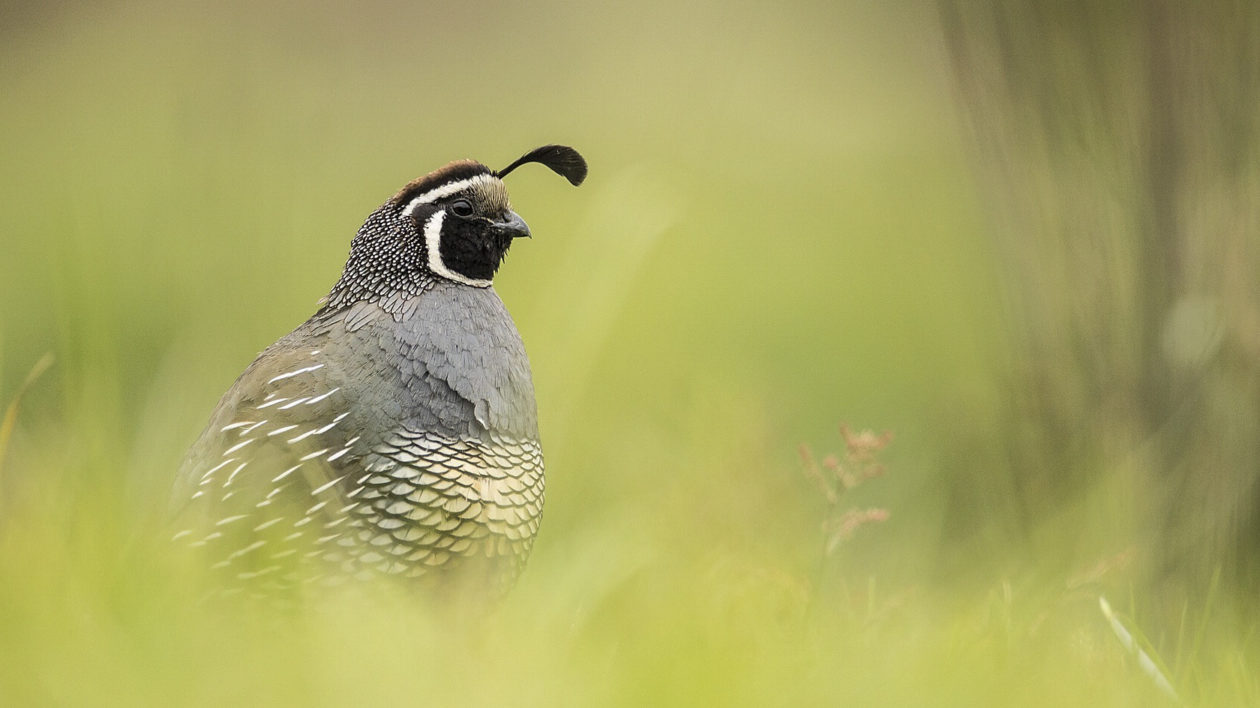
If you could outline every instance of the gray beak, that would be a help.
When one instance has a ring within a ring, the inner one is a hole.
[[[529,227],[523,219],[513,211],[509,210],[506,214],[503,221],[495,222],[492,227],[499,233],[515,238],[525,237],[528,238],[532,237]]]

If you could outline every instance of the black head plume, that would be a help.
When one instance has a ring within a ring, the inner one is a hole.
[[[516,168],[524,164],[534,162],[541,163],[567,179],[574,186],[581,185],[587,174],[587,165],[583,157],[573,148],[561,145],[546,145],[535,149],[522,156],[505,168],[494,173],[497,177],[502,178]]]

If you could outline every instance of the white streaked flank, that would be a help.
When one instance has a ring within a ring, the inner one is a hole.
[[[283,517],[278,517],[265,522],[253,528],[253,532],[259,532],[264,530],[274,525],[283,521]]]
[[[306,404],[313,404],[325,399],[333,394],[338,391],[341,387],[336,387],[318,396],[312,397],[305,401]]]
[[[322,434],[330,430],[348,415],[348,411],[339,415],[330,423],[318,429],[313,429],[292,438],[287,441],[290,445],[296,443],[312,435]]]
[[[301,467],[301,464],[297,464],[287,469],[276,477],[272,479],[272,482],[279,482],[293,472]]]
[[[220,463],[203,474],[201,478],[202,480],[206,480],[208,478],[220,469],[235,461],[235,458],[230,458]]]
[[[311,493],[312,496],[317,496],[328,490],[328,489],[345,479],[348,474],[347,474],[332,480],[331,480],[315,489]]]
[[[257,578],[269,573],[279,570],[279,566],[270,566],[255,572],[246,572],[238,573],[236,577],[240,580],[249,581]]]
[[[224,483],[225,488],[230,485],[233,480],[242,469],[248,465],[248,461],[242,463],[235,468]]]
[[[269,421],[265,419],[253,424],[241,431],[240,435],[243,436],[251,432],[262,425],[266,424]]]
[[[258,540],[251,544],[230,554],[227,559],[229,561],[233,560],[245,554],[264,546],[264,540]]]
[[[224,452],[225,457],[237,451],[256,440],[256,438],[249,438],[233,446]]]
[[[277,381],[289,378],[308,372],[322,368],[325,365],[321,363],[298,369],[275,376],[266,383],[270,384]]]
[[[299,442],[309,436],[316,434],[316,429],[312,429],[305,432],[287,440],[287,443],[292,444]]]

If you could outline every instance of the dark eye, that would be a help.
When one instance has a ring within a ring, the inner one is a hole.
[[[473,215],[473,209],[470,203],[466,200],[461,199],[453,202],[450,206],[450,211],[457,216],[462,217],[469,217]]]

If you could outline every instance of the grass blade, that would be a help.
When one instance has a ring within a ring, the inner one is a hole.
[[[0,470],[2,470],[10,438],[16,422],[21,400],[26,391],[54,364],[54,355],[49,351],[37,361],[18,388],[0,420]]]

